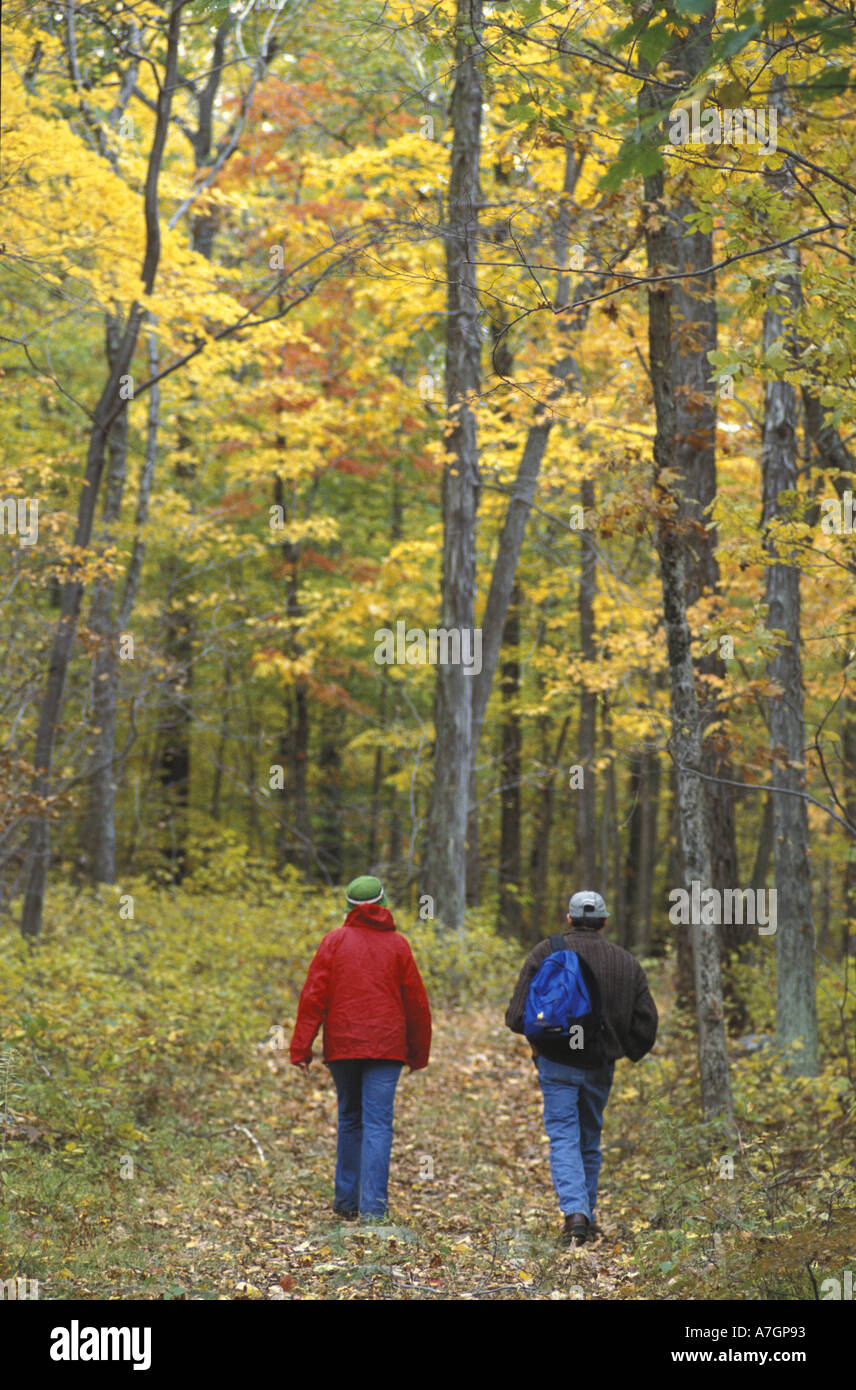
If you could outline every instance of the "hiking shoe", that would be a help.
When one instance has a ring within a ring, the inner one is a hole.
[[[589,1219],[582,1213],[566,1214],[562,1236],[562,1243],[568,1246],[585,1246],[590,1225]]]
[[[334,1214],[338,1216],[343,1220],[349,1221],[358,1219],[359,1212],[355,1209],[344,1208],[334,1203],[333,1208]]]

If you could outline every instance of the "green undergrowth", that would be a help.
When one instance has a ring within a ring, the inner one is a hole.
[[[28,943],[6,922],[0,966],[0,1278],[38,1279],[42,1298],[814,1298],[825,1280],[855,1269],[853,1002],[838,967],[820,969],[821,1075],[795,1078],[771,1045],[747,1056],[732,1046],[735,1127],[701,1122],[692,1023],[671,1007],[671,962],[649,963],[663,1022],[656,1050],[640,1066],[619,1063],[605,1124],[600,1216],[607,1238],[572,1258],[556,1249],[558,1220],[540,1119],[540,1096],[526,1049],[503,1025],[504,1010],[524,951],[492,934],[488,914],[472,913],[463,943],[430,924],[401,918],[429,991],[435,1016],[433,1060],[425,1072],[401,1080],[388,1231],[339,1227],[330,1216],[335,1125],[330,1079],[319,1064],[304,1077],[284,1055],[305,971],[322,934],[343,920],[342,893],[305,892],[295,883],[233,885],[226,874],[216,894],[213,879],[176,892],[136,883],[85,895],[63,886],[50,893],[43,937]],[[739,986],[755,1032],[773,1032],[774,986],[763,960],[741,968]]]

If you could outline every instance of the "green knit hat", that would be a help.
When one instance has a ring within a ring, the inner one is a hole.
[[[374,905],[387,906],[387,900],[383,886],[379,879],[370,875],[363,875],[352,880],[346,891],[346,898],[349,909],[361,905]]]

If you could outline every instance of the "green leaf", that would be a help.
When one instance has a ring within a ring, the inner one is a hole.
[[[793,15],[799,7],[800,0],[767,0],[764,6],[764,20],[767,25],[781,22]]]
[[[528,123],[537,118],[537,112],[535,108],[526,102],[517,102],[505,108],[505,117],[510,121],[520,121]]]
[[[617,31],[607,40],[606,46],[612,51],[617,51],[635,39],[645,26],[645,17],[633,21]]]
[[[853,36],[852,27],[841,25],[824,30],[820,37],[820,46],[822,50],[828,52],[852,40]]]
[[[550,115],[545,122],[546,129],[556,132],[568,138],[572,138],[575,132],[573,126],[555,115]]]
[[[673,35],[664,22],[656,22],[648,27],[640,36],[638,45],[641,56],[654,68],[661,57],[674,41]]]
[[[712,62],[732,56],[739,52],[761,33],[762,25],[758,22],[754,22],[744,29],[739,29],[727,34],[715,44],[712,53]]]
[[[804,96],[819,97],[841,95],[850,87],[851,68],[832,67],[805,82],[797,84],[792,89]]]
[[[708,14],[713,8],[714,0],[675,0],[674,6],[676,13],[683,15],[698,17]]]
[[[634,176],[643,176],[657,172],[663,167],[663,157],[658,146],[632,139],[624,142],[615,161],[600,182],[599,187],[602,191],[609,192],[614,191],[628,178]]]
[[[806,17],[794,20],[791,26],[793,33],[820,39],[822,50],[827,51],[852,43],[852,27],[843,23],[838,16],[831,16],[821,20]]]

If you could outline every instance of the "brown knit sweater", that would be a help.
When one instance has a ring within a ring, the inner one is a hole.
[[[607,1055],[611,1060],[627,1055],[634,1062],[638,1061],[653,1047],[657,1034],[658,1014],[643,968],[627,950],[603,938],[601,931],[576,929],[565,932],[563,939],[564,948],[578,951],[592,967],[599,983],[607,1037],[606,1044]],[[551,954],[550,940],[546,939],[533,948],[525,962],[506,1013],[506,1024],[513,1032],[522,1033],[525,1006],[530,984],[542,962]]]

